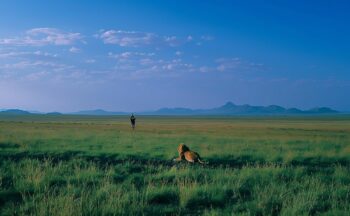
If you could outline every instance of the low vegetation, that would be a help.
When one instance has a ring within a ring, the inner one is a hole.
[[[316,117],[187,117],[138,117],[136,130],[132,132],[127,117],[51,116],[0,116],[0,215],[7,215],[317,215],[321,214],[334,215],[348,215],[350,211],[350,116]],[[177,145],[183,141],[193,150],[199,152],[208,165],[190,164],[185,162],[175,163],[171,160],[177,156]]]

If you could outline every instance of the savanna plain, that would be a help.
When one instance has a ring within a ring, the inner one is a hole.
[[[137,116],[137,124],[134,132],[131,128],[127,116],[101,116],[45,115],[7,116],[0,116],[0,215],[253,215],[350,215],[350,116],[342,115],[329,116],[255,117],[179,117]],[[207,164],[190,164],[186,162],[173,163],[179,143],[184,143],[199,154]]]

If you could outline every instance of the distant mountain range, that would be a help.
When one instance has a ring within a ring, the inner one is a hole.
[[[277,105],[263,106],[240,105],[236,105],[232,102],[228,102],[224,105],[216,108],[208,109],[200,109],[178,108],[162,108],[158,110],[154,111],[144,112],[138,112],[137,115],[203,115],[297,115],[320,114],[336,114],[340,112],[327,107],[323,107],[315,108],[307,110],[302,110],[295,108],[285,108]],[[100,115],[98,116],[107,115],[128,115],[131,113],[123,112],[115,112],[107,111],[100,109],[94,110],[88,110],[70,113],[66,113],[64,114],[77,115]],[[16,109],[11,109],[7,110],[0,111],[0,115],[21,115],[38,114]],[[46,115],[60,115],[63,113],[55,112],[50,113],[46,113]]]
[[[302,110],[295,108],[291,108],[287,109],[283,107],[275,105],[266,106],[262,106],[240,105],[236,105],[231,102],[227,102],[226,104],[220,107],[209,109],[198,109],[176,108],[163,108],[153,112],[147,112],[142,114],[163,115],[281,115],[304,114],[334,114],[339,113],[338,111],[325,107],[316,108],[308,110]]]

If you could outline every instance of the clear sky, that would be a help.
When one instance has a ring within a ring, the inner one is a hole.
[[[327,1],[256,1],[246,0],[238,1],[168,0],[132,1],[72,1],[68,0],[52,1],[32,1],[2,0],[0,4],[0,109],[13,108],[43,111],[57,111],[66,112],[100,108],[113,111],[144,111],[167,107],[207,108],[220,106],[230,100],[237,104],[268,105],[273,104],[304,109],[322,106],[326,106],[343,111],[350,111],[350,2],[345,0]]]

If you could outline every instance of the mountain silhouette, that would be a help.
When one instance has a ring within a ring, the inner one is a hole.
[[[276,105],[262,106],[254,106],[246,104],[242,105],[237,105],[231,102],[227,102],[227,103],[219,107],[208,109],[192,109],[179,107],[175,108],[162,108],[155,111],[141,112],[136,113],[139,115],[299,115],[333,114],[339,113],[339,112],[330,108],[326,107],[318,107],[307,110],[303,110],[295,108],[285,108],[281,106]],[[126,112],[122,112],[106,111],[102,109],[97,109],[95,110],[89,110],[74,112],[65,114],[78,115],[129,115],[130,113]],[[0,111],[0,114],[5,115],[21,115],[38,114],[22,110],[16,109],[11,109]],[[47,113],[47,115],[59,115],[62,113],[55,112]]]
[[[304,114],[334,114],[339,112],[326,107],[315,108],[308,110],[302,110],[295,108],[285,108],[281,106],[276,105],[264,106],[252,106],[247,104],[241,105],[237,105],[231,102],[228,102],[222,106],[216,108],[208,109],[199,109],[177,108],[163,108],[156,111],[150,112],[145,112],[141,114],[158,115],[281,115]]]
[[[10,109],[2,111],[1,110],[0,114],[7,115],[28,115],[33,113],[30,113],[30,112],[18,109]]]

